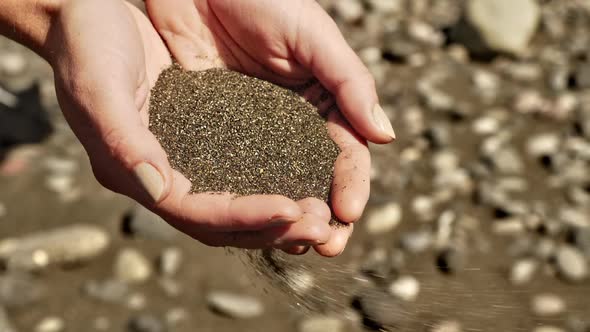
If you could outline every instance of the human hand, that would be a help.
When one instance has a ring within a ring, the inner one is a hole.
[[[151,21],[166,43],[169,49],[182,66],[191,70],[201,70],[213,67],[226,67],[279,84],[292,87],[315,78],[320,82],[312,86],[302,94],[312,103],[320,103],[320,109],[330,108],[335,100],[322,101],[324,86],[335,98],[341,112],[330,112],[328,130],[342,151],[335,165],[334,178],[330,203],[336,216],[342,221],[348,223],[356,221],[361,215],[369,196],[369,186],[370,158],[366,143],[367,139],[376,143],[387,143],[396,138],[390,123],[379,105],[373,78],[369,72],[346,42],[333,21],[314,0],[275,1],[271,0],[147,0],[146,5]],[[314,247],[321,255],[332,256],[339,254],[344,248],[352,230],[352,225],[332,231],[328,243]],[[306,248],[301,246],[287,249],[293,253],[304,252]],[[328,214],[325,208],[322,217],[327,218]]]
[[[171,64],[170,53],[148,19],[141,12],[119,0],[78,0],[67,2],[59,11],[48,34],[44,53],[54,69],[58,98],[66,118],[88,153],[96,178],[107,188],[126,195],[144,204],[180,230],[208,245],[253,248],[278,247],[297,244],[315,244],[328,242],[331,232],[329,225],[316,220],[328,218],[329,212],[319,200],[307,199],[297,202],[281,196],[254,196],[234,198],[230,195],[189,194],[190,184],[188,180],[169,166],[166,154],[154,136],[148,129],[148,108],[149,92],[161,70]]]

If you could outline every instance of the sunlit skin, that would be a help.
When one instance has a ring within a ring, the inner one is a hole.
[[[328,225],[332,213],[327,204],[314,198],[294,201],[282,196],[259,196],[236,197],[230,195],[189,194],[190,183],[184,176],[171,168],[165,153],[148,127],[148,110],[149,94],[161,70],[170,65],[172,56],[187,70],[200,70],[212,67],[227,67],[286,86],[296,86],[315,78],[321,83],[313,85],[301,95],[324,110],[335,109],[329,113],[328,131],[342,151],[336,163],[330,204],[335,215],[344,222],[353,223],[359,219],[368,200],[370,160],[366,142],[387,143],[395,138],[382,113],[373,113],[378,101],[373,78],[345,41],[331,18],[312,0],[281,1],[277,0],[146,0],[148,16],[121,0],[48,1],[47,7],[43,8],[43,1],[3,0],[0,9],[15,15],[0,16],[0,31],[32,48],[49,62],[54,70],[58,99],[66,119],[87,151],[96,178],[106,188],[133,198],[164,218],[170,224],[206,245],[251,248],[279,248],[294,254],[302,254],[311,246],[323,256],[336,256],[344,250],[353,227],[333,228]],[[133,171],[144,164],[151,165],[163,178],[162,192],[154,200]],[[30,11],[26,18],[17,17],[26,4],[50,10]],[[324,88],[335,97],[321,102]]]

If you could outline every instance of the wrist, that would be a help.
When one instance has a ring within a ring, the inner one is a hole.
[[[28,47],[43,57],[47,59],[50,51],[48,38],[50,34],[52,24],[64,4],[68,0],[2,0],[0,3],[0,34],[16,41]]]

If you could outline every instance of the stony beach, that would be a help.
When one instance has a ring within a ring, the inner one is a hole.
[[[271,256],[282,269],[255,269],[247,254],[206,247],[173,230],[154,215],[130,201],[101,188],[94,179],[84,152],[65,122],[57,104],[50,68],[32,53],[5,39],[0,40],[0,297],[0,332],[112,331],[139,332],[237,331],[333,332],[394,331],[463,332],[473,331],[590,332],[590,25],[590,2],[583,0],[321,0],[322,4],[335,19],[345,36],[375,76],[382,104],[395,127],[398,140],[389,146],[372,146],[372,192],[368,207],[343,255],[330,261],[311,254],[299,257]],[[272,283],[259,275],[279,275]]]

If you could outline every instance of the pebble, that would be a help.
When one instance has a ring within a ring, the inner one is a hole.
[[[232,293],[221,291],[214,291],[207,294],[206,300],[209,306],[214,312],[233,318],[243,319],[247,319],[261,316],[264,312],[264,308],[262,302],[256,298],[251,296]]]
[[[36,326],[35,328],[35,332],[59,332],[64,331],[65,327],[65,323],[63,319],[58,317],[50,316],[52,317],[47,317],[42,319]]]
[[[21,273],[9,273],[0,275],[0,306],[10,309],[15,308],[24,308],[35,304],[45,297],[46,289],[42,283],[27,274]]]
[[[527,153],[533,157],[551,156],[559,151],[561,143],[559,138],[556,134],[550,133],[543,134],[537,135],[529,139],[527,143]]]
[[[439,270],[444,273],[449,274],[454,274],[460,271],[465,267],[466,260],[465,253],[461,250],[456,249],[458,248],[448,248],[439,252],[436,259],[436,264]]]
[[[144,282],[150,278],[152,274],[152,269],[149,260],[138,250],[130,248],[123,248],[118,254],[115,260],[114,267],[114,276],[119,280],[130,283],[139,283]]]
[[[149,314],[143,313],[130,318],[127,325],[127,332],[163,332],[167,331],[166,325],[158,318],[153,315]]]
[[[543,113],[547,112],[550,106],[550,102],[537,90],[525,90],[517,94],[515,98],[513,108],[518,112],[524,114],[534,114]]]
[[[536,316],[543,317],[555,316],[564,313],[566,309],[566,305],[563,299],[553,294],[540,294],[533,297],[531,304],[532,311]]]
[[[428,196],[420,195],[415,197],[412,201],[411,206],[413,211],[421,221],[428,221],[434,219],[435,215],[435,203],[433,199]]]
[[[101,229],[93,225],[76,224],[48,231],[30,234],[19,238],[4,239],[0,241],[0,259],[9,270],[17,270],[34,271],[43,269],[51,265],[68,265],[84,263],[90,261],[100,255],[108,248],[110,241],[108,234]]]
[[[416,254],[423,252],[427,250],[431,247],[433,242],[433,238],[432,234],[428,231],[417,231],[413,232],[404,233],[401,237],[400,242],[401,247],[407,251],[411,253]]]
[[[374,209],[370,212],[366,218],[365,222],[365,226],[368,233],[373,235],[377,235],[386,233],[391,231],[397,227],[401,221],[402,217],[402,210],[398,203],[393,202]]]
[[[475,120],[472,127],[474,132],[479,135],[489,135],[493,134],[499,130],[500,124],[499,120],[493,117],[489,116],[484,116]]]
[[[404,5],[403,0],[367,0],[369,5],[372,10],[381,14],[391,14],[400,12],[403,8]]]
[[[167,325],[173,327],[174,327],[188,320],[190,316],[190,314],[187,309],[180,307],[176,307],[167,311],[165,315],[165,320]]]
[[[566,331],[561,328],[553,326],[540,326],[533,329],[533,332],[564,332]]]
[[[132,310],[141,310],[145,308],[147,303],[147,299],[146,298],[143,294],[139,293],[134,293],[129,296],[127,300],[127,307]]]
[[[569,246],[563,246],[558,249],[556,256],[556,265],[560,276],[569,281],[576,282],[580,282],[587,278],[589,272],[587,262],[583,254],[578,250]]]
[[[414,301],[418,296],[420,289],[420,285],[419,281],[415,278],[411,276],[401,276],[392,283],[389,288],[390,293],[399,298],[406,301]]]
[[[27,62],[23,55],[15,52],[3,52],[0,56],[0,72],[6,75],[11,76],[16,76],[22,74],[26,70]]]
[[[449,321],[443,321],[436,324],[429,330],[432,332],[461,332],[462,330],[461,324],[457,321],[447,320]]]
[[[514,263],[511,269],[509,279],[513,285],[523,285],[529,283],[533,279],[534,275],[538,269],[539,265],[537,261],[533,259],[520,259]]]
[[[0,331],[5,332],[17,332],[16,328],[14,326],[10,320],[9,316],[3,307],[0,307]]]
[[[469,0],[466,5],[466,16],[467,20],[480,35],[483,41],[488,48],[495,51],[506,52],[518,55],[522,54],[527,50],[529,42],[535,33],[540,19],[540,8],[536,1],[532,0]],[[466,43],[469,47],[474,41]]]
[[[380,290],[371,288],[364,291],[362,293],[358,298],[360,309],[365,318],[385,328],[397,326],[402,322],[409,318],[408,313],[404,311],[401,301],[390,294]]]
[[[147,239],[169,242],[175,239],[180,233],[180,232],[171,226],[160,217],[149,210],[138,204],[134,208],[124,219],[123,229],[131,235]]]
[[[341,18],[346,22],[350,23],[355,22],[361,19],[364,13],[364,9],[362,3],[358,0],[340,0],[335,2],[334,7],[337,16]]]
[[[90,297],[100,301],[114,303],[122,303],[127,300],[129,293],[129,288],[127,284],[118,280],[108,279],[103,281],[91,280],[84,283],[82,290],[84,294]]]
[[[158,263],[159,270],[162,275],[170,277],[175,275],[178,271],[182,264],[183,256],[183,252],[178,248],[174,247],[170,247],[163,250],[159,258]]]
[[[164,278],[159,280],[159,284],[162,288],[166,294],[167,296],[172,297],[172,298],[177,297],[182,294],[183,289],[182,284],[177,281],[172,279],[166,278]]]
[[[303,269],[299,270],[294,270],[290,271],[286,274],[287,282],[291,290],[297,294],[302,295],[308,293],[315,285],[316,277],[315,279],[314,274],[309,271]]]
[[[298,332],[341,332],[345,331],[345,325],[343,321],[335,317],[325,316],[312,316],[304,319],[298,325]]]
[[[524,165],[519,153],[515,149],[511,148],[504,148],[497,151],[490,157],[494,166],[497,170],[499,172],[503,174],[513,174],[522,172],[524,168]]]

